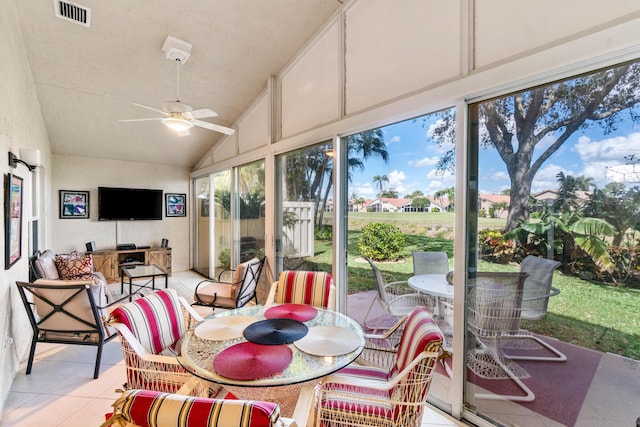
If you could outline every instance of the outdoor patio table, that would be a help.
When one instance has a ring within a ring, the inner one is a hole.
[[[237,397],[242,399],[275,401],[280,404],[284,416],[291,416],[302,386],[317,383],[321,378],[334,372],[354,361],[364,349],[365,341],[363,329],[357,321],[339,312],[295,304],[284,304],[267,307],[258,305],[230,310],[211,316],[187,331],[178,344],[178,361],[187,370],[199,378],[222,385]],[[281,340],[281,345],[275,342],[271,345],[258,343],[266,339]]]
[[[412,288],[420,292],[436,297],[438,303],[436,309],[439,320],[444,320],[444,314],[446,311],[442,304],[443,300],[453,300],[454,294],[454,286],[447,282],[445,274],[423,274],[410,277],[408,280],[408,285]]]

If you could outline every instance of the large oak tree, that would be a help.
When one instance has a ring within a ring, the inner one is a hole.
[[[544,163],[576,132],[594,126],[600,126],[606,134],[616,129],[622,118],[622,113],[627,114],[627,119],[637,121],[639,109],[637,105],[640,99],[640,63],[635,62],[622,65],[583,76],[542,86],[483,102],[477,105],[477,117],[472,117],[475,121],[481,146],[495,148],[506,166],[511,183],[510,192],[511,199],[505,230],[509,231],[516,227],[519,219],[529,219],[529,200],[533,179]],[[432,135],[440,145],[455,140],[455,111],[447,110],[440,113],[440,120],[432,129]],[[452,168],[455,156],[452,148],[443,156],[438,166],[442,169]],[[544,148],[540,143],[545,140]]]

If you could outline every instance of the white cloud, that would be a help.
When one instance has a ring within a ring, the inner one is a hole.
[[[403,181],[406,179],[406,174],[402,171],[395,170],[386,175],[389,180],[387,188],[395,190],[402,194],[406,191],[406,187],[403,185]]]
[[[619,136],[605,139],[598,141],[594,141],[586,136],[581,136],[578,141],[571,150],[578,154],[583,162],[587,163],[595,161],[602,161],[615,160],[621,163],[624,162],[624,157],[638,152],[638,148],[640,145],[640,133],[632,133],[625,136]]]
[[[387,141],[390,143],[395,143],[400,142],[401,139],[400,136],[397,135],[392,137]]]
[[[505,181],[509,182],[510,181],[509,177],[507,173],[503,171],[497,171],[490,175],[490,180],[495,181]]]
[[[532,184],[532,193],[537,193],[544,190],[557,189],[558,185],[557,174],[562,171],[566,175],[571,175],[575,176],[575,173],[559,165],[551,163],[541,168],[536,175]]]
[[[435,166],[439,160],[439,157],[425,157],[421,159],[417,160],[412,160],[408,162],[409,166],[418,167],[424,167]]]
[[[366,199],[370,199],[376,197],[377,191],[373,188],[371,183],[357,183],[350,186],[351,193],[349,194],[349,198],[354,193],[360,197],[362,197]]]

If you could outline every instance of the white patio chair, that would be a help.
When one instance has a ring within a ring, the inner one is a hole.
[[[377,290],[376,296],[371,303],[363,321],[365,327],[371,329],[375,332],[382,329],[389,329],[381,327],[382,316],[378,317],[375,326],[368,319],[375,304],[377,303],[390,315],[398,319],[411,313],[416,307],[429,306],[430,302],[429,298],[408,286],[407,281],[396,281],[391,278],[391,281],[386,281],[382,273],[370,258],[364,257],[370,265],[375,279]]]
[[[525,280],[522,300],[520,318],[527,320],[537,320],[543,318],[546,314],[550,297],[560,294],[560,290],[552,286],[553,273],[561,264],[560,262],[533,256],[528,256],[522,261],[520,271],[529,274]],[[555,355],[553,356],[540,356],[510,355],[509,358],[513,360],[529,360],[563,362],[567,360],[567,356],[545,341],[534,335],[528,330],[520,329],[508,337],[510,338],[528,339],[534,341],[547,349]]]

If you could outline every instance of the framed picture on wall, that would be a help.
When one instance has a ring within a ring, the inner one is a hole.
[[[166,203],[166,217],[186,217],[186,194],[180,193],[165,193]]]
[[[22,236],[22,212],[23,190],[23,179],[10,173],[6,175],[5,188],[5,269],[9,269],[13,265],[21,258]]]
[[[60,207],[59,216],[60,219],[89,219],[89,191],[81,191],[59,190]]]

